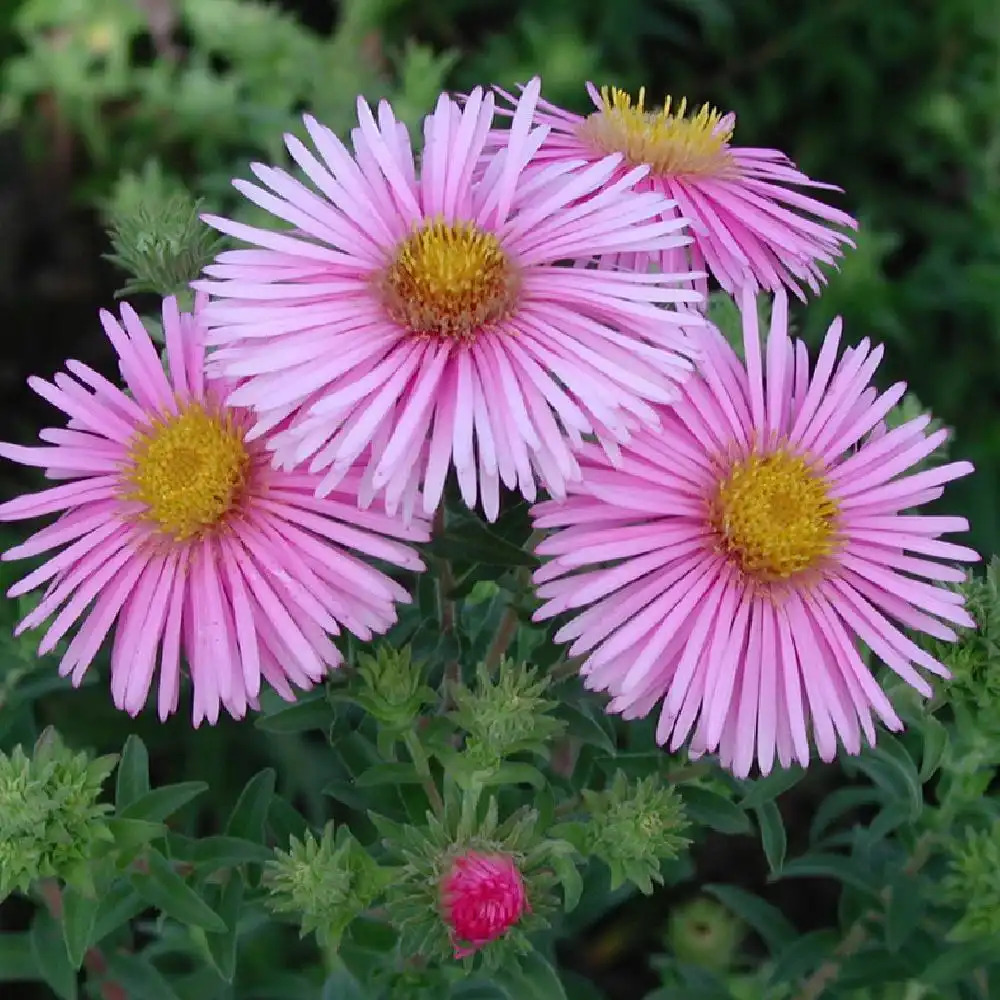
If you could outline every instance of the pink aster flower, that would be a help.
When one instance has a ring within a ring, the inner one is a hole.
[[[213,369],[241,382],[229,400],[256,412],[255,436],[282,426],[268,441],[280,464],[323,473],[319,496],[336,486],[359,459],[364,465],[362,505],[383,491],[387,510],[403,509],[421,487],[425,513],[436,509],[449,468],[454,465],[465,502],[472,507],[479,496],[489,519],[498,513],[500,481],[534,499],[538,478],[558,497],[579,473],[572,449],[591,433],[612,448],[640,423],[656,423],[655,403],[669,403],[695,352],[681,324],[695,321],[666,306],[700,301],[693,289],[676,287],[678,276],[616,272],[566,265],[604,252],[662,253],[689,241],[664,194],[633,192],[648,168],[620,169],[621,155],[609,155],[590,164],[562,162],[525,174],[548,129],[530,127],[540,84],[534,80],[519,99],[504,146],[484,158],[484,145],[494,117],[494,98],[476,89],[461,106],[443,95],[425,124],[419,175],[407,132],[383,101],[376,120],[362,99],[351,153],[329,129],[305,117],[315,153],[291,135],[286,147],[315,190],[279,169],[256,164],[251,168],[261,183],[233,182],[251,201],[297,228],[285,234],[209,216],[211,225],[258,248],[224,252],[197,286],[215,296],[206,311]]]
[[[493,940],[502,937],[529,909],[523,878],[513,858],[504,854],[486,854],[470,851],[454,860],[441,885],[441,899],[443,915],[454,945],[456,959],[466,958]]]
[[[248,415],[221,402],[230,387],[205,383],[203,331],[197,315],[179,314],[174,298],[162,304],[169,376],[140,320],[128,304],[122,307],[122,323],[103,311],[101,322],[118,355],[128,394],[82,363],[67,361],[68,374],[28,381],[35,391],[70,417],[67,429],[43,429],[41,448],[0,444],[2,457],[45,469],[48,477],[66,482],[0,505],[0,520],[13,521],[58,513],[60,518],[2,556],[5,561],[58,551],[9,590],[13,598],[47,584],[41,603],[17,626],[19,634],[53,618],[38,650],[47,654],[75,627],[58,669],[78,685],[112,627],[111,688],[115,705],[134,715],[144,706],[159,661],[158,709],[161,720],[178,707],[182,653],[193,681],[193,722],[217,721],[221,704],[236,718],[255,704],[263,678],[285,699],[320,681],[342,658],[330,638],[342,625],[364,640],[387,629],[395,620],[394,603],[410,601],[405,589],[356,554],[414,570],[424,568],[411,547],[393,539],[426,540],[426,524],[404,528],[382,514],[358,511],[354,495],[361,473],[353,469],[328,499],[315,499],[315,476],[273,470],[261,445],[247,440]]]
[[[858,228],[854,218],[803,193],[796,188],[840,189],[808,178],[780,151],[731,145],[736,121],[734,113],[722,114],[706,103],[689,115],[685,98],[674,105],[669,97],[661,108],[647,109],[642,88],[636,103],[618,87],[597,89],[589,82],[586,88],[597,110],[584,117],[540,100],[535,120],[551,129],[535,160],[547,164],[583,159],[592,163],[615,151],[624,155],[619,174],[643,164],[650,172],[633,190],[661,192],[673,201],[663,218],[687,217],[695,240],[689,249],[668,248],[659,252],[614,257],[620,265],[644,270],[651,261],[667,273],[685,270],[688,262],[699,270],[707,268],[725,290],[735,294],[746,283],[776,291],[785,285],[802,298],[801,282],[817,293],[825,278],[818,264],[833,264],[844,246],[855,244],[835,227]],[[502,144],[505,135],[498,131],[492,140]]]
[[[875,741],[873,714],[892,730],[902,724],[859,653],[857,641],[924,696],[932,689],[916,667],[944,677],[948,671],[903,632],[911,629],[947,641],[956,638],[951,625],[972,626],[958,592],[937,584],[959,582],[965,574],[945,562],[977,560],[974,550],[939,539],[940,534],[967,530],[965,518],[919,514],[914,509],[942,495],[944,484],[973,470],[965,460],[913,472],[947,437],[943,429],[928,435],[925,415],[886,432],[882,420],[904,393],[900,383],[879,396],[869,384],[883,353],[865,340],[837,358],[841,325],[831,324],[811,376],[805,345],[788,339],[785,294],[777,295],[766,345],[759,338],[754,297],[745,292],[742,303],[745,365],[716,330],[707,337],[701,377],[690,380],[659,432],[642,432],[631,439],[617,468],[590,445],[579,456],[584,475],[565,503],[545,502],[533,508],[536,528],[555,529],[537,550],[552,559],[534,575],[543,604],[535,618],[579,611],[555,636],[575,655],[587,654],[582,670],[588,686],[612,694],[609,710],[636,719],[661,703],[656,738],[674,750],[690,738],[693,755],[720,750],[723,764],[745,777],[755,758],[761,772],[810,759],[810,731],[821,759],[832,759],[839,740],[850,754]]]

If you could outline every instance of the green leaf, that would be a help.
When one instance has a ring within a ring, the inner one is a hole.
[[[122,880],[113,884],[101,897],[91,938],[94,943],[100,943],[103,939],[143,911],[147,906],[130,882]]]
[[[31,936],[28,932],[18,933],[8,932],[0,934],[0,982],[23,981],[35,981],[43,978],[31,941]]]
[[[120,984],[128,997],[137,1000],[180,1000],[179,996],[159,971],[147,960],[140,956],[120,951],[116,951],[108,957],[108,975]]]
[[[683,785],[678,787],[678,792],[684,802],[687,813],[694,821],[708,826],[722,833],[733,834],[749,833],[751,829],[749,818],[741,808],[720,794],[701,787]]]
[[[754,808],[760,829],[763,849],[772,873],[780,871],[784,860],[787,844],[787,839],[783,821],[779,809],[773,800],[766,800],[760,805]]]
[[[309,823],[301,813],[285,799],[276,795],[272,799],[268,814],[268,822],[275,840],[280,845],[287,844],[292,835],[300,839],[309,827]]]
[[[150,787],[148,768],[148,753],[142,740],[132,733],[126,740],[118,767],[116,782],[116,807],[119,812],[148,791]]]
[[[167,829],[162,823],[136,819],[126,819],[114,817],[108,820],[108,827],[113,837],[117,849],[124,852],[140,848],[165,834]]]
[[[757,896],[731,885],[709,884],[703,889],[714,896],[733,913],[739,917],[759,935],[773,955],[778,953],[791,944],[798,936],[795,928],[776,907]]]
[[[772,801],[786,791],[801,781],[805,776],[805,770],[797,765],[786,769],[780,769],[767,776],[751,781],[743,781],[743,787],[747,789],[740,804],[743,809],[751,809]]]
[[[167,859],[157,851],[151,850],[148,855],[149,870],[147,874],[134,873],[130,878],[140,895],[150,904],[181,923],[194,925],[210,931],[224,933],[227,929],[226,924],[208,905],[173,869]]]
[[[865,772],[875,784],[892,797],[908,802],[911,816],[915,818],[920,813],[922,806],[922,784],[914,764],[902,744],[887,734],[881,734],[880,743],[859,756],[855,762],[857,767]]]
[[[876,790],[869,787],[844,787],[831,792],[819,803],[810,826],[810,840],[814,842],[820,840],[832,824],[844,814],[879,801],[880,797]]]
[[[926,783],[938,769],[948,744],[948,732],[946,727],[931,715],[923,721],[922,728],[924,738],[919,776],[919,781]]]
[[[344,966],[335,970],[329,975],[324,984],[322,994],[322,1000],[367,1000],[366,996],[357,980]]]
[[[597,719],[586,710],[591,706],[587,702],[583,708],[564,702],[559,707],[554,715],[567,723],[567,735],[573,736],[582,742],[595,747],[610,758],[616,755],[616,746],[611,725],[606,715],[602,713]]]
[[[361,773],[356,780],[356,787],[370,787],[379,785],[416,784],[421,782],[421,777],[412,763],[387,762],[374,765]]]
[[[832,930],[826,929],[807,933],[798,937],[777,956],[769,976],[769,985],[787,982],[795,982],[813,972],[828,956],[838,943],[838,935]]]
[[[267,768],[255,775],[244,788],[229,818],[225,831],[226,835],[261,843],[265,843],[265,824],[272,797],[275,791],[276,773],[273,769]]]
[[[326,730],[334,720],[334,713],[324,690],[316,694],[305,697],[290,706],[282,708],[268,715],[259,716],[255,721],[255,727],[264,731],[281,734],[292,734],[312,730]]]
[[[919,879],[904,875],[893,882],[886,909],[885,922],[885,934],[886,948],[891,952],[898,951],[921,922],[926,910],[926,898]]]
[[[274,859],[274,854],[270,848],[244,839],[224,836],[213,836],[198,839],[178,838],[171,838],[171,851],[174,856],[191,864],[202,873],[211,872],[244,864],[265,863]]]
[[[142,820],[149,822],[162,822],[189,802],[208,789],[208,785],[201,781],[190,781],[160,787],[147,792],[133,800],[127,808],[120,810],[120,818]]]
[[[540,564],[538,559],[524,548],[507,541],[491,530],[481,521],[471,518],[449,526],[447,532],[433,539],[427,547],[432,554],[444,558],[499,567],[536,567]]]
[[[235,973],[237,950],[238,924],[243,904],[244,886],[242,877],[237,873],[233,873],[222,891],[218,911],[228,928],[226,932],[221,934],[205,933],[206,945],[213,964],[222,979],[228,983],[232,983]]]
[[[100,903],[100,898],[87,896],[70,886],[66,886],[63,891],[63,911],[61,923],[68,960],[73,969],[79,970],[83,963],[85,953],[90,944]]]
[[[535,767],[526,763],[505,762],[488,775],[481,777],[480,782],[483,786],[506,785],[528,784],[538,789],[545,787],[547,778]]]
[[[921,983],[932,986],[953,984],[980,967],[993,964],[1000,953],[1000,935],[988,938],[954,944],[942,944],[943,951],[934,958],[919,977]]]
[[[583,889],[583,881],[582,876],[573,857],[566,853],[558,852],[551,855],[549,862],[562,888],[564,901],[564,912],[571,912],[578,905]]]
[[[35,913],[31,928],[30,937],[31,950],[35,963],[47,985],[63,1000],[76,1000],[77,994],[76,971],[69,962],[61,928],[45,908],[39,908]]]
[[[527,954],[502,966],[493,973],[494,980],[505,989],[510,1000],[566,1000],[565,990],[556,972],[546,958],[536,951],[532,951]]]
[[[831,878],[857,889],[861,892],[873,897],[878,894],[879,884],[870,871],[859,864],[853,859],[847,856],[829,853],[815,852],[796,858],[785,864],[780,872],[773,876],[773,880],[800,877]]]

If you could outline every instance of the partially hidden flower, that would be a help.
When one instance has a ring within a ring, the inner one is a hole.
[[[352,152],[328,129],[307,115],[304,122],[316,152],[286,135],[289,152],[313,187],[276,168],[253,164],[259,183],[233,182],[248,199],[296,228],[282,233],[209,216],[205,221],[256,248],[225,251],[196,286],[214,296],[206,310],[213,369],[241,381],[230,401],[256,412],[255,437],[280,426],[268,441],[280,464],[322,474],[317,495],[333,490],[358,460],[363,464],[362,506],[381,493],[390,513],[420,488],[426,513],[436,510],[449,469],[454,467],[465,502],[496,518],[501,483],[533,500],[538,480],[556,497],[580,474],[572,450],[591,434],[613,449],[637,424],[657,422],[653,404],[672,401],[696,351],[683,326],[701,319],[669,307],[701,300],[675,276],[568,266],[603,253],[662,253],[690,241],[663,193],[634,193],[648,167],[620,169],[621,155],[598,158],[591,165],[560,163],[525,173],[549,130],[531,126],[540,84],[529,83],[515,110],[503,148],[483,154],[494,116],[494,96],[475,89],[462,106],[443,95],[424,123],[424,143],[418,171],[406,129],[382,101],[375,116],[360,98]]]
[[[506,854],[486,854],[472,850],[455,858],[441,883],[441,899],[442,913],[452,938],[456,959],[466,958],[488,943],[501,937],[530,910],[522,876],[514,859]]]
[[[719,332],[707,336],[702,374],[689,382],[659,431],[636,434],[617,468],[595,447],[580,453],[584,478],[565,503],[542,502],[532,510],[536,528],[555,530],[537,549],[552,559],[534,574],[543,603],[535,617],[543,620],[568,611],[581,612],[555,633],[557,642],[571,641],[570,655],[587,655],[582,671],[590,688],[611,692],[610,710],[636,719],[661,704],[655,738],[675,750],[690,738],[692,755],[720,750],[722,763],[744,777],[756,759],[761,772],[810,759],[810,730],[821,759],[834,757],[838,739],[851,754],[876,738],[872,713],[893,730],[903,725],[857,648],[858,640],[903,680],[925,696],[932,690],[915,666],[944,677],[948,671],[904,632],[903,628],[954,642],[953,626],[972,626],[961,592],[936,584],[961,582],[965,574],[949,562],[977,560],[976,552],[938,537],[969,528],[964,518],[916,513],[916,508],[941,496],[944,484],[973,471],[965,460],[907,473],[943,443],[947,432],[924,433],[931,418],[923,415],[886,432],[882,420],[905,392],[901,382],[880,395],[869,384],[883,353],[866,340],[838,356],[840,320],[831,325],[811,375],[807,347],[787,334],[787,298],[782,292],[775,298],[769,335],[762,346],[754,296],[745,290],[741,303],[745,366]]]
[[[145,704],[159,660],[158,709],[161,720],[178,708],[182,654],[193,682],[193,722],[217,721],[221,706],[237,718],[255,704],[264,679],[285,699],[319,681],[343,659],[331,639],[343,626],[364,640],[389,628],[396,618],[395,602],[408,602],[407,590],[366,561],[368,557],[416,571],[424,566],[407,542],[428,538],[426,522],[404,527],[381,513],[358,511],[355,496],[362,473],[352,469],[325,500],[315,498],[316,476],[272,469],[262,443],[248,439],[249,414],[222,401],[232,386],[204,380],[204,333],[199,314],[180,313],[173,298],[162,303],[168,373],[135,311],[124,304],[120,320],[102,311],[102,325],[117,354],[127,393],[83,363],[72,361],[50,382],[32,377],[31,388],[70,417],[68,428],[42,430],[43,447],[0,444],[2,457],[41,469],[62,484],[0,504],[0,521],[13,521],[60,513],[58,519],[3,555],[4,560],[31,558],[58,550],[7,592],[14,597],[47,584],[42,601],[18,624],[19,633],[53,619],[41,641],[39,654],[48,653],[75,627],[58,669],[78,685],[113,626],[111,689],[115,705],[135,715]]]
[[[842,229],[857,229],[857,222],[849,215],[803,193],[800,188],[840,190],[833,185],[811,180],[778,150],[732,145],[737,116],[731,112],[723,114],[708,104],[689,108],[686,98],[675,102],[668,96],[661,107],[647,107],[643,88],[634,102],[626,91],[586,84],[596,110],[585,117],[540,100],[535,121],[551,129],[536,158],[537,163],[594,162],[613,152],[623,154],[620,174],[643,164],[650,172],[633,190],[661,192],[673,201],[663,218],[687,217],[694,240],[690,247],[614,255],[613,261],[624,267],[645,270],[651,262],[667,273],[706,268],[726,291],[734,294],[745,284],[774,291],[786,286],[802,298],[802,284],[817,293],[826,279],[819,264],[834,264],[844,246],[855,245]],[[493,141],[503,142],[503,133],[497,132]]]

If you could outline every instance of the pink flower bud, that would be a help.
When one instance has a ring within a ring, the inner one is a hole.
[[[471,851],[455,859],[441,886],[441,899],[444,918],[449,928],[456,959],[467,957],[489,942],[500,937],[530,909],[526,896],[523,879],[513,859],[508,855],[487,855]]]

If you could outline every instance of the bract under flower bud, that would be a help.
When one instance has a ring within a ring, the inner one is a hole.
[[[50,729],[41,735],[29,759],[20,745],[9,755],[0,753],[0,902],[14,889],[25,891],[36,878],[55,877],[83,887],[87,886],[88,863],[101,844],[112,840],[105,818],[112,806],[97,802],[104,782],[113,769],[117,759],[114,755],[93,759],[84,753],[75,753],[66,747],[56,732]]]
[[[467,957],[489,942],[501,937],[530,909],[522,876],[513,858],[503,854],[486,854],[471,851],[455,858],[441,885],[441,903],[443,916],[450,930],[457,960]]]

